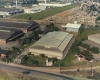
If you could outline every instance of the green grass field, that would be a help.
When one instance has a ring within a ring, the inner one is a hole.
[[[26,58],[25,61],[22,59],[22,65],[24,61],[25,63],[25,65],[32,66],[36,65],[32,62],[35,60],[38,61],[38,65],[36,66],[45,66],[46,64],[46,57],[37,56],[33,55],[29,55],[27,60]]]
[[[23,14],[17,15],[11,18],[22,19],[29,19],[29,17],[32,17],[33,20],[39,20],[45,18],[43,17],[51,16],[58,13],[65,11],[80,5],[81,4],[74,4],[70,5],[62,7],[49,8],[43,11],[37,13],[31,14],[33,13],[30,14],[26,13],[28,14]]]
[[[77,41],[81,41],[83,39],[88,39],[88,35],[99,33],[100,33],[100,29],[95,29],[91,30],[85,30],[80,34],[82,35],[78,35],[76,38],[76,39],[72,45],[72,47],[75,47],[73,48],[78,47],[75,45],[79,42]],[[63,61],[64,61],[64,65],[66,66],[67,65],[73,65],[75,63],[72,63],[72,60],[76,59],[75,58],[74,54],[76,53],[72,51],[72,49],[71,47],[68,53]]]

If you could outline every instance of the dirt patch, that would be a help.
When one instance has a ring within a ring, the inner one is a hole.
[[[45,80],[43,79],[38,78],[25,75],[21,74],[14,73],[6,71],[4,71],[0,70],[0,80]]]

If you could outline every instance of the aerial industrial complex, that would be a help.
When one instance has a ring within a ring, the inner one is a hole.
[[[45,54],[43,55],[50,57],[55,57],[59,59],[64,59],[64,58],[66,55],[68,50],[72,43],[74,38],[73,35],[73,34],[66,33],[66,32],[59,31],[57,32],[50,32],[48,33],[38,41],[34,44],[33,45],[33,46],[29,48],[29,52],[30,52],[35,55]]]

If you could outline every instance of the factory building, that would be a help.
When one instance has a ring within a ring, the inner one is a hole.
[[[92,41],[98,44],[100,44],[100,33],[97,34],[89,35],[88,36],[88,40]]]
[[[66,28],[66,31],[73,32],[78,32],[80,27],[81,27],[81,24],[74,23],[74,24],[69,23],[66,25],[62,25],[63,28]]]
[[[31,54],[38,55],[43,54],[48,57],[52,58],[55,57],[59,59],[64,59],[64,58],[66,55],[71,45],[74,40],[73,34],[70,34],[65,32],[59,31],[55,31],[57,32],[50,32],[48,33],[34,44],[29,48],[29,52],[31,52]]]
[[[39,5],[49,7],[61,7],[69,5],[71,5],[71,3],[62,3],[52,2],[50,3],[39,3]]]
[[[32,5],[32,8],[22,8],[24,9],[24,13],[34,13],[41,12],[41,11],[46,9],[45,6],[37,5]]]
[[[12,22],[4,21],[0,21],[0,28],[6,28],[10,29],[8,28],[13,29],[17,29],[23,31],[23,33],[26,33],[31,30],[35,30],[35,29],[39,28],[39,24],[35,22],[31,23],[25,22],[27,23],[22,22],[24,23],[20,22]]]
[[[4,16],[2,17],[6,17],[20,13],[24,12],[23,11],[23,9],[10,8],[0,8],[0,15]]]
[[[13,29],[1,28],[0,29],[0,44],[6,44],[8,42],[16,39],[24,34],[21,30]]]

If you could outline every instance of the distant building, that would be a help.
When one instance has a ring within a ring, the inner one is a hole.
[[[20,22],[12,22],[4,21],[0,21],[0,28],[6,28],[10,29],[8,28],[13,29],[17,29],[23,31],[25,33],[26,33],[31,30],[35,30],[35,29],[39,28],[39,24],[35,22],[31,23],[25,22],[27,23],[22,22],[24,23]]]
[[[38,41],[29,48],[29,52],[30,52],[35,55],[45,54],[43,55],[50,57],[51,58],[55,57],[59,59],[64,59],[64,58],[66,55],[70,47],[74,40],[73,34],[65,33],[67,32],[58,31],[56,32],[50,32],[48,33]]]
[[[24,9],[24,13],[33,13],[42,12],[40,11],[45,10],[45,6],[36,5],[32,5],[32,7],[30,8],[22,8]]]
[[[92,41],[98,44],[100,44],[100,33],[97,34],[89,35],[88,36],[88,40]]]
[[[56,3],[53,2],[51,3],[45,3],[47,4],[43,3],[39,3],[39,5],[49,7],[63,7],[64,6],[71,5],[71,3],[60,3],[54,2]]]
[[[74,24],[69,23],[65,25],[62,25],[63,28],[66,28],[66,31],[73,32],[78,32],[80,27],[81,27],[81,24],[74,23]]]
[[[20,13],[24,12],[23,11],[23,9],[10,8],[0,8],[0,15],[4,16],[2,17],[6,17]]]

